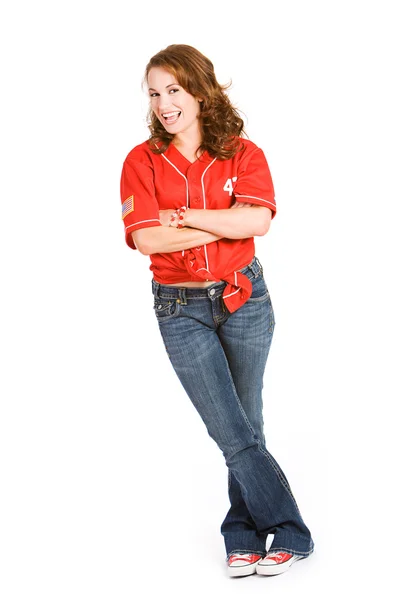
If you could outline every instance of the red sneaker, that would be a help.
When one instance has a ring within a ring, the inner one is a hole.
[[[228,567],[228,575],[232,577],[239,576],[243,576],[250,575],[256,573],[256,567],[258,562],[262,559],[262,555],[250,553],[238,552],[230,555],[227,561]]]
[[[296,561],[305,557],[296,555],[280,551],[282,552],[270,552],[257,564],[256,569],[257,573],[263,575],[275,575],[280,574],[284,572]]]

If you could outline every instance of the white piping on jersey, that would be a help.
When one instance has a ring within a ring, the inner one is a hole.
[[[214,158],[214,159],[207,167],[204,171],[201,178],[202,191],[203,195],[203,208],[206,209],[206,200],[204,184],[204,177],[207,171],[214,163],[217,159],[218,158]],[[206,245],[204,245],[204,249],[206,262],[207,270],[209,273],[209,264],[207,250]]]
[[[209,266],[207,250],[206,245],[204,245],[204,249],[206,262],[206,269],[209,273],[210,272],[209,270]]]
[[[186,206],[189,207],[189,193],[188,182],[186,177],[162,152],[161,156],[185,179],[186,187]]]
[[[233,291],[232,293],[227,295],[223,295],[223,299],[227,298],[234,295],[239,292],[241,288],[237,289],[234,293]]]
[[[233,293],[227,295],[223,295],[223,299],[227,298],[234,295],[239,292],[241,288],[238,288],[235,292],[231,292]],[[237,279],[237,273],[238,272],[234,271],[235,280],[235,284],[236,288],[238,286]]]
[[[186,186],[186,205],[189,209],[189,190],[188,181],[186,177],[162,152],[161,155],[185,180]],[[204,171],[202,175],[201,180],[203,195],[203,203],[204,209],[206,206],[206,202],[204,186],[204,176],[207,171],[212,165],[216,161],[216,157],[207,167]],[[205,270],[209,272],[209,266],[206,245],[204,245],[205,256],[207,268]],[[183,257],[186,251],[182,250],[182,255]]]
[[[269,204],[275,208],[275,204],[273,202],[260,198],[252,196],[235,194],[236,199],[237,198],[241,197],[248,198],[252,198],[258,200],[259,200],[268,204]]]
[[[151,222],[155,221],[161,223],[159,219],[149,219],[151,220],[146,220],[140,221],[131,225],[130,225],[125,228],[125,232],[126,231],[130,228],[143,223]]]
[[[203,207],[205,210],[206,206],[206,202],[204,186],[204,178],[205,174],[207,171],[217,159],[218,158],[214,158],[214,159],[207,167],[204,171],[202,175],[201,180],[203,195]]]
[[[179,170],[162,152],[161,156],[185,179],[186,189],[186,206],[189,207],[189,193],[188,182],[186,176],[182,173]],[[182,250],[182,256],[183,258],[185,254],[185,250]],[[158,147],[156,143],[157,149]]]

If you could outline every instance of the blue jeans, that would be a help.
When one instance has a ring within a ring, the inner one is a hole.
[[[153,280],[154,308],[165,347],[174,369],[188,395],[203,421],[209,434],[223,453],[228,470],[228,489],[230,508],[221,526],[228,558],[232,553],[240,551],[266,555],[266,535],[274,534],[270,551],[281,550],[303,556],[309,555],[313,550],[311,535],[302,518],[286,477],[276,461],[266,448],[263,427],[262,398],[263,376],[275,325],[273,309],[261,266],[255,257],[250,265],[241,271],[253,281],[252,297],[234,313],[228,313],[221,296],[226,285],[223,281],[206,288],[184,288],[163,286]]]

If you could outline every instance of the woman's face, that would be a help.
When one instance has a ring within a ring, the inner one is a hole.
[[[197,138],[200,132],[198,117],[200,110],[199,100],[184,90],[177,82],[174,76],[166,70],[156,67],[152,67],[149,72],[147,80],[148,84],[151,108],[167,132],[176,135],[179,139],[179,134],[191,134]]]

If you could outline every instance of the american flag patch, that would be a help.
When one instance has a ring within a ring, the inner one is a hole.
[[[134,211],[134,196],[132,195],[126,199],[122,205],[122,219],[123,219],[129,214]]]

